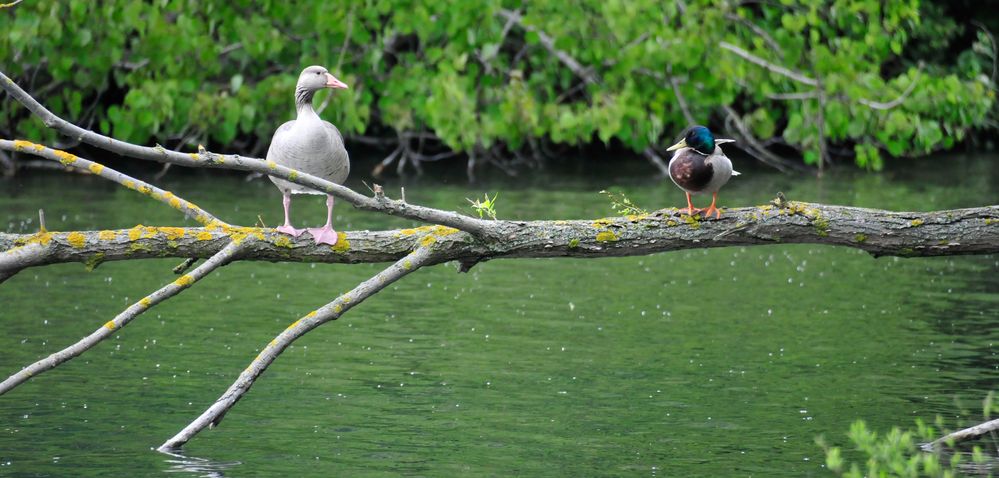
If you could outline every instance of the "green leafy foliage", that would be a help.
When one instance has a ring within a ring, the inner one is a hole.
[[[644,215],[648,214],[648,211],[636,205],[624,193],[602,190],[598,192],[607,197],[611,204],[612,209],[617,213],[621,215]]]
[[[299,69],[311,64],[324,64],[351,87],[333,95],[322,115],[350,134],[431,131],[448,147],[465,152],[499,143],[516,149],[539,137],[561,144],[616,142],[637,151],[664,143],[687,124],[682,102],[696,122],[718,121],[721,106],[732,106],[755,136],[779,139],[800,151],[806,162],[817,162],[821,142],[846,147],[862,168],[879,169],[884,156],[910,156],[952,147],[975,129],[988,127],[995,103],[991,36],[980,34],[972,48],[955,56],[941,54],[963,30],[937,6],[914,0],[786,0],[779,2],[588,0],[569,2],[374,0],[356,3],[310,2],[68,0],[57,2],[24,2],[0,14],[0,45],[6,72],[58,114],[129,141],[166,143],[170,138],[225,145],[226,150],[250,149],[292,115],[292,90]],[[53,136],[11,101],[0,103],[0,131],[45,142]],[[735,45],[760,59],[817,80],[818,87],[803,84],[719,47],[720,41]],[[585,80],[563,60],[576,60],[592,81]],[[501,14],[519,9],[520,21],[510,21]],[[795,99],[781,99],[781,95],[810,93]]]

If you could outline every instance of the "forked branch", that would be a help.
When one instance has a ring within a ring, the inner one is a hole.
[[[206,427],[214,427],[222,420],[226,412],[247,393],[257,379],[291,343],[313,329],[327,322],[335,320],[348,310],[389,285],[424,266],[435,263],[435,256],[431,247],[421,247],[364,282],[322,307],[307,314],[290,325],[269,343],[239,376],[235,382],[207,409],[184,429],[161,445],[157,450],[167,452],[178,449]]]

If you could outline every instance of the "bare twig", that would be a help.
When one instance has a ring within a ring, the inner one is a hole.
[[[990,41],[992,52],[992,72],[990,77],[991,83],[991,88],[996,89],[997,74],[999,70],[999,47],[994,36],[984,23],[975,20],[970,23],[983,30]]]
[[[178,449],[205,428],[217,426],[231,407],[235,405],[252,386],[256,380],[292,342],[320,325],[337,319],[353,307],[394,282],[426,265],[434,264],[435,258],[431,247],[421,247],[364,282],[319,309],[309,313],[293,323],[268,344],[222,395],[194,421],[159,447],[158,451],[169,452]]]
[[[692,125],[698,123],[691,113],[683,95],[679,88],[679,84],[674,76],[670,75],[669,80],[678,103],[680,106],[683,113],[684,117],[688,124]]]
[[[654,147],[648,146],[642,153],[645,158],[654,166],[659,170],[662,175],[668,177],[669,175],[669,169],[666,161],[655,151]]]
[[[129,189],[135,190],[182,212],[202,224],[209,225],[214,223],[220,226],[227,225],[194,204],[158,187],[119,172],[103,165],[69,153],[26,141],[20,141],[0,140],[0,150],[23,152],[61,163],[65,166],[87,171],[93,174],[120,184]]]
[[[818,81],[799,72],[793,71],[785,67],[772,63],[752,54],[745,50],[739,47],[721,40],[718,45],[722,48],[730,51],[741,57],[770,71],[781,75],[798,82],[814,87],[818,87]]]
[[[767,95],[768,99],[779,100],[805,100],[818,98],[819,94],[817,90],[811,90],[813,91],[784,93],[772,93]]]
[[[0,9],[5,8],[9,8],[15,6],[23,1],[24,0],[16,0],[10,3],[0,4]]]
[[[569,54],[556,48],[554,39],[549,35],[540,29],[531,25],[523,24],[521,13],[504,9],[500,9],[495,13],[508,21],[512,21],[525,30],[533,32],[537,34],[540,42],[544,47],[575,74],[588,83],[600,83],[599,77],[593,72],[591,68],[585,67]]]
[[[768,45],[772,49],[783,59],[784,57],[784,53],[779,43],[765,30],[747,19],[731,12],[725,14],[725,18],[729,20],[739,22],[754,32],[758,36],[764,40]]]
[[[183,274],[187,270],[199,259],[195,257],[185,259],[181,264],[180,264],[172,269],[172,272],[177,275]]]
[[[768,151],[763,145],[759,143],[739,117],[738,113],[727,104],[722,107],[728,119],[735,127],[742,139],[742,143],[749,146],[745,150],[751,154],[762,162],[783,172],[794,170],[807,170],[808,168],[781,158]]]
[[[905,90],[896,98],[888,102],[878,102],[861,98],[857,100],[860,103],[871,108],[879,110],[887,110],[901,105],[907,97],[911,94],[918,82],[923,67],[922,62],[916,72],[915,77],[911,79]]]
[[[134,303],[88,336],[76,343],[22,369],[0,383],[0,395],[4,394],[22,383],[79,355],[90,349],[154,305],[178,294],[209,273],[231,261],[241,249],[240,243],[233,241],[195,270]]]

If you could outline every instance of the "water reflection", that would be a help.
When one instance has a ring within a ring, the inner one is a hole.
[[[182,473],[205,478],[221,478],[225,476],[225,471],[243,464],[239,461],[215,461],[210,459],[190,456],[178,453],[170,452],[160,452],[171,457],[163,460],[169,466],[162,471],[169,473]]]

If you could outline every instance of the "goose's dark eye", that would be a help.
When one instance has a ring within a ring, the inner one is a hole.
[[[317,71],[316,74],[318,75],[322,75],[320,74],[322,73]]]

